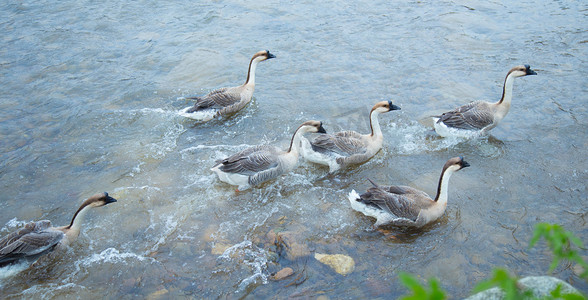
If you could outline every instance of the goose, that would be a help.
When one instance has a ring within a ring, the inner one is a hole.
[[[439,116],[433,116],[435,130],[439,135],[444,137],[451,136],[459,136],[466,137],[484,134],[495,127],[507,114],[511,105],[513,85],[515,78],[529,75],[537,75],[537,73],[531,69],[529,65],[515,66],[508,72],[504,83],[502,97],[498,102],[494,103],[482,101],[477,101],[458,107]]]
[[[307,132],[313,132],[326,133],[320,121],[311,120],[305,122],[297,128],[291,140],[290,145],[287,151],[283,151],[271,145],[260,145],[248,148],[237,153],[227,158],[221,160],[210,170],[216,173],[221,181],[238,186],[237,191],[247,189],[251,186],[255,186],[279,176],[292,170],[297,165],[301,136]]]
[[[246,82],[242,85],[235,87],[217,89],[202,97],[190,97],[185,98],[197,101],[193,106],[183,109],[179,114],[185,117],[201,121],[208,121],[218,116],[231,114],[240,110],[250,102],[255,88],[255,72],[259,62],[276,57],[267,50],[263,50],[254,54],[250,62]]]
[[[453,173],[470,165],[460,157],[455,157],[448,160],[445,164],[441,173],[437,190],[437,196],[433,199],[424,192],[420,190],[406,186],[381,186],[376,184],[370,180],[374,187],[369,188],[366,193],[359,195],[354,189],[349,193],[348,198],[353,209],[366,215],[378,219],[373,227],[378,227],[389,224],[397,226],[414,227],[418,228],[434,221],[444,214],[447,205],[448,195],[448,183],[449,179]]]
[[[56,249],[61,249],[67,246],[76,239],[80,232],[81,226],[84,216],[91,208],[99,207],[118,201],[104,192],[93,196],[84,201],[74,215],[69,225],[60,227],[53,227],[50,220],[43,220],[35,222],[29,222],[22,228],[0,239],[0,267],[20,262],[23,260],[31,261],[35,261],[40,257]]]
[[[307,160],[312,162],[329,166],[329,172],[332,173],[345,166],[367,162],[372,157],[382,148],[383,140],[383,135],[378,120],[379,114],[402,109],[388,101],[382,101],[375,104],[370,112],[370,122],[371,134],[361,134],[354,131],[344,131],[331,134],[324,134],[317,136],[311,143],[304,136],[302,140],[301,155]]]

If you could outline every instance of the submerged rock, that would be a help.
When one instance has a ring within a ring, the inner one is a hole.
[[[333,269],[338,273],[342,275],[347,275],[354,271],[355,263],[352,257],[341,254],[335,254],[331,255],[329,254],[325,254],[315,253],[315,259],[322,263],[327,265]]]
[[[292,268],[288,267],[286,267],[276,273],[272,278],[274,280],[281,280],[290,276],[293,274],[294,274],[294,270]]]
[[[214,244],[211,250],[211,254],[216,255],[220,255],[224,254],[225,251],[232,246],[232,245],[225,243],[219,242],[221,243],[214,243]]]
[[[569,284],[557,278],[548,276],[530,276],[520,279],[518,283],[521,289],[532,291],[534,296],[539,299],[550,295],[551,291],[555,290],[560,283],[562,285],[561,294],[579,294],[579,292]],[[475,294],[465,299],[466,300],[500,300],[504,299],[504,293],[500,288],[496,287]]]
[[[167,295],[169,291],[166,288],[162,288],[150,294],[146,297],[146,299],[151,300],[161,299],[166,298],[166,293]]]
[[[300,233],[291,231],[277,232],[273,230],[267,233],[267,238],[269,242],[279,247],[282,247],[286,252],[288,260],[294,260],[301,257],[307,256],[311,254],[311,252],[308,246],[300,235]]]

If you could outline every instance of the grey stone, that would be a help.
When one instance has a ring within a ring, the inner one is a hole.
[[[551,294],[549,293],[557,288],[558,284],[562,285],[561,293],[564,294],[572,293],[581,294],[569,284],[557,278],[549,276],[529,276],[518,280],[518,282],[521,287],[532,291],[535,297],[539,298]],[[468,300],[501,300],[504,298],[504,294],[500,288],[496,287],[477,293],[465,299]]]

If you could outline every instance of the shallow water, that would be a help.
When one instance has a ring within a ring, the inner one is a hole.
[[[90,1],[4,1],[0,6],[0,137],[0,184],[0,233],[1,237],[30,220],[49,219],[58,225],[67,224],[80,202],[96,192],[107,191],[120,201],[89,213],[81,235],[68,251],[0,281],[0,291],[6,298],[97,298],[189,297],[204,298],[274,297],[395,298],[406,292],[396,277],[399,270],[411,272],[422,278],[437,277],[453,299],[463,297],[495,267],[506,267],[519,276],[546,274],[552,257],[544,243],[527,250],[534,223],[557,222],[588,242],[586,218],[587,147],[587,41],[585,23],[588,7],[580,1],[524,1],[510,4],[482,1],[453,1],[297,3],[219,1],[203,4],[141,1],[97,3]],[[326,168],[303,162],[292,173],[253,189],[236,194],[233,187],[219,182],[209,170],[215,161],[253,144],[270,143],[286,147],[296,126],[309,119],[322,120],[328,132],[351,129],[367,133],[369,122],[366,114],[375,102],[391,99],[403,109],[379,117],[385,137],[384,148],[369,162],[329,177]],[[448,158],[462,154],[472,166],[452,176],[448,209],[440,220],[420,231],[394,229],[395,240],[371,229],[374,220],[351,211],[346,196],[351,189],[361,191],[369,187],[368,177],[385,184],[408,184],[434,194],[440,169]],[[474,100],[498,101],[506,71],[518,64],[529,64],[539,75],[516,79],[511,112],[488,137],[473,140],[441,139],[431,131],[426,117]],[[278,58],[259,63],[253,102],[233,117],[198,124],[175,113],[190,103],[180,97],[244,83],[250,56],[267,48]],[[314,259],[313,253],[345,254],[355,259],[355,271],[343,277]],[[552,274],[585,291],[588,285],[576,276],[570,266],[563,265]],[[302,255],[285,254],[273,242],[276,232]],[[269,275],[285,267],[292,267],[296,274],[282,281],[271,281]]]

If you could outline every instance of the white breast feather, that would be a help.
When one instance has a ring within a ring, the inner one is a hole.
[[[208,121],[213,119],[216,115],[219,110],[220,109],[205,109],[196,111],[192,113],[187,113],[187,112],[192,106],[185,108],[178,112],[179,115],[188,118],[200,121]]]
[[[341,167],[336,161],[337,158],[342,156],[336,153],[332,152],[327,152],[330,154],[326,154],[314,151],[311,144],[309,140],[303,137],[301,139],[301,155],[308,161],[315,163],[329,166],[331,173],[336,171]]]
[[[248,183],[249,176],[244,175],[236,173],[231,173],[223,172],[220,168],[221,164],[220,164],[210,169],[218,175],[219,180],[220,180],[229,184],[233,185],[237,185],[239,190],[245,190],[249,188],[249,181]]]
[[[482,131],[476,130],[468,130],[453,128],[447,126],[442,122],[437,122],[440,118],[433,117],[435,131],[442,137],[458,137],[471,138],[476,137],[480,135]]]
[[[354,189],[348,194],[348,199],[350,202],[352,208],[357,211],[362,213],[367,216],[373,217],[377,219],[376,223],[374,225],[376,227],[390,222],[398,218],[395,216],[380,209],[375,208],[375,207],[364,204],[364,203],[356,200],[360,198],[360,196]]]

